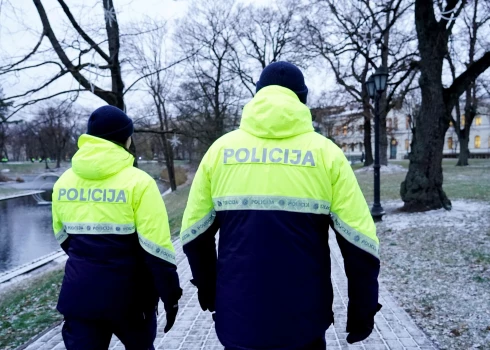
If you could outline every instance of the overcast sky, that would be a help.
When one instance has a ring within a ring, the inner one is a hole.
[[[2,12],[0,16],[0,65],[4,63],[6,58],[15,56],[22,57],[33,48],[40,36],[42,28],[39,16],[32,0],[0,0]],[[121,29],[121,33],[131,32],[131,27],[134,23],[150,19],[158,21],[167,21],[170,30],[176,27],[171,24],[186,12],[191,0],[114,0],[118,19]],[[11,96],[26,91],[51,77],[59,70],[55,65],[22,72],[16,76],[10,75],[7,81],[3,76],[0,82],[6,96]],[[95,33],[102,29],[104,34],[102,5],[100,0],[71,0],[67,1],[73,14],[77,20],[86,31]],[[68,32],[73,34],[67,19],[56,0],[42,0],[58,39],[62,40]],[[310,89],[309,101],[317,97],[334,82],[332,77],[317,68],[310,68],[305,74],[306,82]],[[38,97],[64,90],[78,88],[78,84],[70,75],[66,75],[48,88],[33,96]],[[88,92],[80,94],[77,103],[91,110],[106,103]],[[140,109],[143,96],[136,92],[127,96],[126,104],[129,110]],[[48,38],[44,38],[41,50],[46,50],[47,54],[39,57],[37,63],[48,58],[58,62],[57,56],[53,54]],[[131,74],[125,74],[124,79],[127,88],[137,77]],[[242,0],[246,3],[255,3],[265,6],[271,1],[265,0]],[[28,117],[32,112],[32,108],[19,113],[18,117]],[[95,80],[99,84],[104,84],[96,77],[84,72],[88,79]],[[170,53],[167,62],[172,62],[174,58]],[[260,71],[256,71],[256,79],[260,76]],[[5,1],[9,1],[12,6],[7,5]],[[102,45],[103,49],[107,50],[106,46]]]

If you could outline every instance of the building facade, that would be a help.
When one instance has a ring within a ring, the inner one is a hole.
[[[318,132],[331,139],[340,146],[349,159],[356,159],[361,157],[364,151],[364,124],[363,111],[357,108],[349,106],[345,107],[333,107],[312,109],[313,123]],[[391,110],[387,117],[386,122],[388,139],[387,158],[399,160],[408,158],[412,140],[412,121],[410,116],[400,110]],[[469,148],[471,158],[490,158],[490,110],[480,109],[483,111],[474,118],[470,131]],[[443,153],[445,158],[457,158],[459,154],[459,140],[452,123],[446,134]],[[371,143],[374,156],[374,121],[371,121]],[[463,126],[465,119],[463,114],[461,122]]]

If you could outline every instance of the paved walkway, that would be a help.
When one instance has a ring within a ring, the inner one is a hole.
[[[407,313],[397,305],[387,290],[381,284],[380,289],[380,303],[384,305],[382,309],[375,317],[375,329],[369,338],[363,342],[349,346],[345,340],[347,334],[345,333],[347,296],[347,281],[343,268],[343,260],[336,242],[331,236],[330,242],[332,265],[332,279],[335,296],[334,304],[335,326],[331,326],[326,333],[327,349],[362,349],[366,350],[391,349],[436,349],[422,332],[413,322]],[[201,311],[197,298],[197,290],[190,284],[191,272],[188,264],[179,242],[175,242],[179,275],[184,291],[184,295],[180,302],[180,311],[176,323],[170,332],[164,336],[165,316],[160,302],[160,315],[158,319],[158,333],[155,343],[156,350],[172,350],[223,349],[218,340],[210,314]],[[47,333],[25,349],[29,350],[65,349],[60,332],[62,326],[58,326]],[[113,338],[110,349],[119,350],[124,348],[117,338]]]

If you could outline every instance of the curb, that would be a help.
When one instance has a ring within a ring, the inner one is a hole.
[[[30,345],[45,335],[55,328],[62,324],[63,323],[63,319],[62,321],[56,322],[54,323],[46,329],[31,338],[25,343],[16,348],[15,350],[23,350],[27,348]]]
[[[4,283],[13,279],[14,278],[32,271],[37,269],[65,255],[65,252],[60,249],[59,250],[39,258],[35,260],[14,269],[6,271],[0,275],[0,284]]]

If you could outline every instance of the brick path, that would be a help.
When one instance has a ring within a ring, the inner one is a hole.
[[[380,302],[383,306],[382,310],[375,316],[375,329],[369,338],[363,342],[349,346],[345,340],[347,334],[345,333],[347,296],[347,280],[344,273],[342,257],[336,241],[331,235],[330,241],[332,265],[332,280],[335,296],[334,302],[335,326],[331,326],[326,333],[327,349],[362,349],[366,350],[391,349],[436,349],[420,329],[415,325],[407,313],[399,307],[386,289],[380,284]],[[198,302],[196,289],[190,284],[191,272],[188,264],[179,242],[175,242],[179,275],[184,291],[184,295],[180,302],[180,309],[176,324],[168,334],[164,335],[165,317],[162,303],[160,303],[160,314],[158,320],[158,332],[155,344],[157,350],[167,349],[165,350],[223,349],[218,340],[214,329],[210,314],[201,312]],[[65,349],[60,333],[61,325],[48,332],[25,349],[29,350]],[[124,346],[116,338],[112,338],[110,349],[123,350]]]

